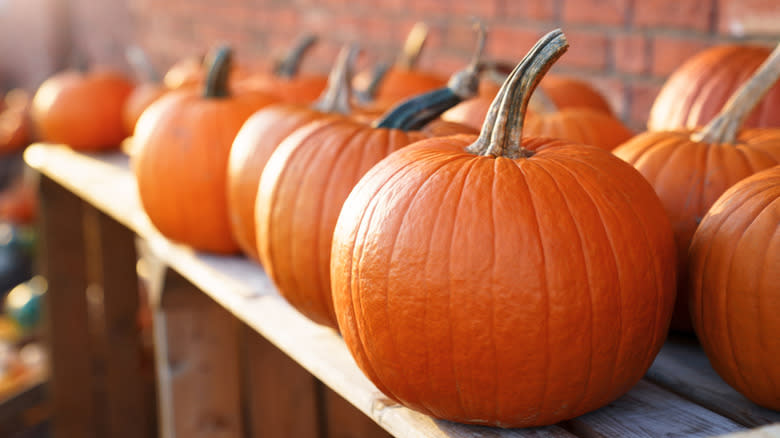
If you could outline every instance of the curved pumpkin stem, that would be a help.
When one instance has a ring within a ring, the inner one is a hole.
[[[521,148],[523,122],[531,95],[544,75],[558,58],[568,49],[567,38],[559,28],[542,37],[515,68],[503,84],[491,105],[477,141],[466,149],[470,153],[487,156],[500,156],[510,158],[533,156],[533,152]]]
[[[277,62],[273,70],[274,74],[279,77],[289,79],[294,77],[297,73],[300,66],[301,60],[306,51],[316,43],[318,38],[316,35],[307,33],[298,38],[292,47],[282,59]]]
[[[125,50],[125,57],[128,63],[136,74],[139,79],[154,83],[160,83],[162,80],[162,76],[158,70],[154,67],[147,54],[139,45],[130,45]]]
[[[747,82],[742,85],[730,98],[716,117],[699,132],[691,135],[691,139],[698,142],[704,142],[714,144],[734,144],[736,140],[739,130],[747,117],[758,104],[763,97],[780,77],[780,45],[778,45]]]
[[[407,131],[420,129],[448,109],[459,103],[476,95],[478,90],[480,59],[485,46],[486,36],[485,27],[478,22],[475,26],[477,33],[477,46],[470,62],[465,68],[453,74],[450,78],[446,87],[416,96],[405,101],[393,108],[383,116],[374,122],[373,126],[377,128],[399,129]]]
[[[418,22],[413,26],[406,39],[403,48],[396,61],[395,66],[400,69],[407,70],[412,70],[416,64],[428,35],[428,26],[422,22]]]
[[[229,75],[232,63],[232,49],[228,46],[220,46],[210,53],[204,61],[208,68],[203,95],[206,98],[224,98],[230,96],[228,85]]]
[[[359,102],[366,104],[372,102],[375,98],[380,85],[390,67],[389,63],[383,62],[379,62],[374,67],[371,74],[371,79],[365,89],[361,90],[356,90],[355,93]]]
[[[351,99],[351,90],[352,70],[360,49],[357,44],[350,44],[341,49],[335,64],[328,77],[328,84],[324,92],[313,106],[315,110],[326,113],[350,114],[351,110],[350,97]]]

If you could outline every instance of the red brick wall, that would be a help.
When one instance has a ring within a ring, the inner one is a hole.
[[[94,60],[123,66],[122,50],[127,43],[134,42],[145,48],[159,67],[164,68],[181,56],[200,52],[219,41],[233,43],[242,62],[262,65],[283,46],[305,29],[319,33],[323,39],[305,63],[305,69],[326,70],[341,44],[357,39],[366,51],[365,64],[379,57],[390,57],[414,22],[423,19],[432,29],[420,67],[448,73],[464,64],[474,44],[470,16],[480,16],[489,27],[488,55],[516,62],[540,35],[555,27],[561,27],[569,37],[571,48],[554,70],[588,79],[605,93],[618,113],[634,127],[642,127],[654,97],[667,75],[685,59],[705,47],[729,41],[751,41],[771,45],[780,41],[780,3],[776,0],[358,0],[103,0],[70,0],[74,50]],[[20,3],[30,0],[0,0]]]

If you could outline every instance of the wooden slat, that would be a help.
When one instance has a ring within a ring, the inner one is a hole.
[[[780,412],[774,411],[758,406],[741,395],[718,376],[704,353],[694,339],[677,336],[671,338],[664,346],[647,374],[647,378],[661,386],[741,424],[752,427],[774,423],[780,423]]]
[[[248,327],[242,324],[244,383],[243,388],[248,436],[259,438],[314,437],[320,436],[317,401],[317,380],[294,361]]]
[[[233,438],[243,436],[243,426],[241,417],[238,352],[238,320],[195,288],[186,280],[171,270],[165,270],[161,290],[153,292],[155,342],[157,355],[160,436],[164,438]]]
[[[326,415],[326,424],[327,432],[326,436],[332,438],[389,438],[391,435],[336,393],[323,385],[322,387],[323,395],[322,399]]]
[[[642,380],[628,393],[606,407],[566,422],[565,427],[577,435],[588,437],[596,436],[635,437],[645,437],[650,438],[666,436],[704,437],[744,430],[744,427],[724,417],[672,394],[649,382]]]
[[[50,382],[53,437],[58,438],[78,437],[89,438],[105,435],[98,429],[95,411],[96,403],[92,389],[92,365],[86,296],[86,255],[82,222],[82,201],[77,197],[46,176],[41,176],[40,181],[40,211],[39,230],[40,234],[39,261],[39,270],[48,279],[48,292],[44,299],[47,339],[50,355]]]
[[[154,385],[153,373],[142,368],[144,361],[143,342],[138,324],[139,300],[139,289],[136,268],[135,234],[102,212],[90,207],[85,210],[85,223],[88,228],[92,228],[96,238],[90,255],[96,257],[93,263],[97,273],[97,280],[102,287],[102,303],[103,323],[101,339],[105,377],[104,389],[108,428],[111,438],[156,436]]]

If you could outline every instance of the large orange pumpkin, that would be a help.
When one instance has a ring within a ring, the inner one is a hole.
[[[678,249],[678,300],[672,325],[673,329],[690,333],[692,328],[688,309],[687,272],[687,254],[691,239],[701,219],[719,196],[733,184],[754,173],[780,163],[780,129],[747,129],[740,131],[743,122],[764,93],[770,88],[780,74],[780,46],[750,81],[740,88],[713,121],[701,130],[650,132],[642,133],[613,150],[614,154],[636,167],[652,185],[661,199],[672,222]]]
[[[342,50],[331,73],[330,83],[319,101],[310,107],[281,103],[270,105],[254,113],[244,124],[236,135],[229,155],[227,181],[227,196],[231,227],[235,238],[244,253],[254,259],[258,259],[255,232],[255,203],[260,176],[270,156],[284,138],[297,129],[314,120],[330,114],[351,114],[350,99],[350,88],[351,70],[358,52],[357,47],[353,46]]]
[[[227,160],[233,139],[244,121],[259,108],[274,102],[274,98],[254,92],[229,96],[227,82],[230,60],[230,49],[224,46],[216,52],[203,94],[183,91],[170,94],[153,103],[143,114],[137,124],[134,139],[135,147],[133,168],[137,178],[139,193],[144,208],[155,227],[167,237],[202,250],[231,254],[238,249],[231,232],[227,210],[226,189]]]
[[[681,129],[695,129],[708,123],[720,110],[737,88],[751,76],[770,53],[770,49],[765,47],[744,45],[723,45],[710,48],[701,52],[688,60],[675,70],[666,81],[653,103],[647,125],[648,130],[659,131]],[[761,102],[747,118],[744,123],[744,127],[780,127],[780,85],[775,85],[765,96]]]
[[[125,136],[125,132],[122,121],[122,108],[133,87],[132,82],[122,74],[111,70],[96,70],[88,73],[69,71],[57,74],[44,81],[36,92],[32,102],[31,115],[38,137],[43,141],[67,144],[77,150],[95,150],[116,149]]]
[[[542,39],[516,68],[499,93],[480,135],[428,139],[391,154],[362,178],[343,206],[333,237],[331,275],[334,302],[340,330],[359,367],[389,397],[406,406],[432,416],[460,422],[503,427],[524,427],[552,424],[604,406],[630,389],[645,373],[665,339],[674,299],[674,244],[669,222],[655,193],[638,172],[602,149],[556,140],[522,137],[522,119],[530,94],[543,74],[568,45],[561,31],[554,31]]]
[[[342,204],[357,181],[375,164],[390,153],[431,134],[416,131],[449,107],[477,93],[477,78],[476,65],[485,40],[481,36],[476,56],[467,68],[453,75],[447,87],[424,94],[403,103],[371,125],[343,117],[333,117],[317,120],[295,131],[283,141],[270,157],[260,178],[255,209],[256,236],[260,261],[284,298],[302,313],[314,321],[335,328],[337,324],[331,297],[329,272],[331,237]]]
[[[777,362],[780,352],[780,167],[775,166],[745,179],[731,187],[712,206],[694,235],[690,249],[690,280],[691,288],[690,305],[693,323],[700,342],[715,370],[731,385],[755,403],[774,410],[780,410],[780,367]]]

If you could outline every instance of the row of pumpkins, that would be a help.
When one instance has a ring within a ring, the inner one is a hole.
[[[670,77],[653,106],[648,132],[635,135],[614,116],[605,100],[586,83],[545,73],[569,46],[560,29],[545,35],[513,68],[481,59],[486,34],[481,27],[472,61],[447,79],[414,68],[419,31],[394,65],[351,76],[358,50],[352,45],[342,50],[329,77],[297,74],[297,64],[312,40],[303,39],[273,73],[248,72],[232,64],[230,48],[217,48],[201,63],[180,66],[166,74],[165,88],[147,83],[134,87],[113,73],[61,74],[42,84],[31,105],[40,138],[87,151],[113,147],[132,131],[132,161],[142,203],[153,224],[167,237],[205,251],[230,254],[240,249],[264,267],[286,300],[312,320],[339,330],[359,366],[381,391],[401,404],[441,419],[503,427],[548,425],[597,409],[625,393],[644,375],[663,343],[675,312],[674,328],[690,330],[691,323],[715,369],[726,381],[758,404],[780,410],[780,227],[780,88],[772,85],[780,74],[780,50],[741,46],[714,47],[694,57]]]

